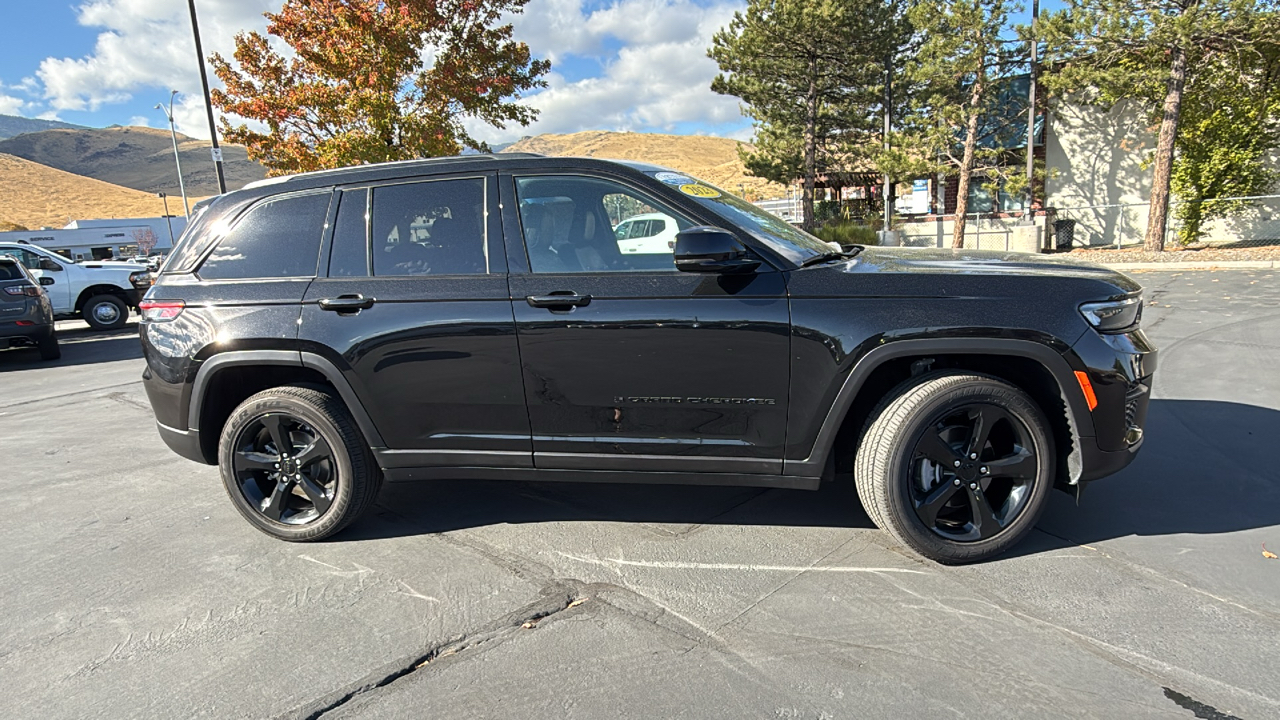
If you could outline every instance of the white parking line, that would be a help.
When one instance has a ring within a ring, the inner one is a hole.
[[[931,573],[925,571],[901,568],[840,566],[793,566],[726,563],[705,563],[670,561],[655,561],[629,560],[618,558],[592,558],[556,551],[558,555],[571,560],[588,564],[603,566],[626,566],[662,569],[685,569],[799,573],[806,572],[829,573],[886,573],[926,575]]]

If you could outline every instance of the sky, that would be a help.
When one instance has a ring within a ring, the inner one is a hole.
[[[737,98],[716,95],[708,88],[718,69],[706,55],[713,34],[746,5],[745,0],[529,0],[523,14],[512,17],[516,38],[528,43],[534,56],[553,61],[547,87],[520,100],[540,110],[539,119],[527,127],[494,128],[478,124],[471,128],[478,139],[494,143],[511,142],[522,136],[596,129],[715,135],[749,140],[752,124],[741,115]],[[20,0],[6,3],[6,21],[0,53],[0,114],[52,119],[89,126],[128,125],[167,126],[165,114],[153,106],[168,102],[171,90],[178,90],[173,111],[179,132],[206,139],[208,133],[187,6],[180,0]],[[284,0],[196,0],[205,54],[231,55],[237,32],[265,29],[264,12],[278,10]],[[1061,0],[1046,0],[1042,5],[1057,7]]]

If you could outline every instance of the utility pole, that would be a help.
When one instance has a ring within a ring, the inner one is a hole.
[[[227,193],[222,160],[222,152],[219,146],[216,125],[211,100],[197,18],[195,0],[188,0],[197,57],[212,143],[211,153],[215,166],[216,175],[220,194]]]
[[[1025,220],[1028,224],[1035,224],[1033,206],[1035,197],[1034,184],[1034,150],[1037,91],[1038,37],[1036,33],[1036,22],[1038,18],[1039,0],[1032,0],[1031,36],[1030,44],[1029,84],[1026,161],[1026,178],[1027,182]]]
[[[174,238],[171,219],[167,202],[167,193],[161,192],[156,194],[163,200],[165,209],[165,218],[167,223],[171,241],[171,248],[176,244]]]
[[[890,134],[892,126],[892,67],[893,57],[890,53],[885,60],[885,69],[883,111],[883,146],[886,153],[890,150]],[[892,184],[889,175],[885,173],[883,179],[883,204],[884,216],[883,231],[886,233],[890,231],[892,226],[893,204],[892,197]]]
[[[185,216],[190,220],[190,210],[183,177],[182,172],[176,135],[175,121],[173,113],[173,102],[178,90],[172,90],[168,108],[166,109],[163,104],[157,104],[154,108],[164,111],[170,125],[173,148],[180,190],[183,199]],[[167,203],[166,205],[166,215],[167,213]]]

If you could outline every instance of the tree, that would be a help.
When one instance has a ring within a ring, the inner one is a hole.
[[[5,220],[0,220],[0,232],[26,231],[30,229],[20,224]]]
[[[1008,16],[1013,7],[1007,0],[916,0],[908,12],[908,18],[919,35],[919,45],[908,64],[905,73],[914,95],[907,133],[924,158],[939,158],[940,167],[957,175],[958,192],[953,231],[953,247],[963,247],[971,182],[976,171],[1007,176],[1009,189],[1016,192],[1020,187],[1017,172],[1004,173],[1007,137],[1013,134],[1019,115],[1008,106],[1026,101],[1011,96],[1011,78],[1025,71],[1025,59],[1020,54],[1022,45],[1009,33]]]
[[[1153,160],[1153,173],[1145,246],[1148,250],[1163,251],[1174,164],[1186,98],[1213,87],[1211,80],[1231,55],[1259,57],[1261,47],[1280,33],[1276,20],[1276,0],[1066,0],[1066,9],[1047,16],[1041,25],[1051,61],[1056,61],[1060,69],[1047,79],[1053,89],[1109,108],[1124,99],[1136,99],[1149,109],[1150,120],[1159,126]]]
[[[872,0],[749,0],[745,14],[737,11],[729,25],[716,33],[708,53],[722,70],[710,87],[717,93],[739,97],[745,105],[744,112],[756,122],[756,151],[739,151],[749,172],[783,184],[802,179],[802,225],[807,231],[814,228],[814,191],[818,175],[847,170],[870,156],[878,130],[878,116],[882,95],[884,61],[906,37],[901,1],[879,2]]]
[[[1280,174],[1268,166],[1269,152],[1280,145],[1280,36],[1275,42],[1259,44],[1258,53],[1222,55],[1218,60],[1220,66],[1212,72],[1201,72],[1200,86],[1187,93],[1183,101],[1180,129],[1175,142],[1176,153],[1171,176],[1171,191],[1180,201],[1174,213],[1179,222],[1179,242],[1184,245],[1198,240],[1204,222],[1244,209],[1248,201],[1222,199],[1261,195],[1270,191]]]
[[[537,116],[537,110],[513,101],[524,91],[543,86],[550,62],[531,59],[528,45],[512,40],[512,25],[495,26],[503,13],[520,13],[528,0],[287,0],[279,13],[267,13],[269,34],[287,43],[294,55],[281,54],[260,32],[237,35],[233,63],[216,54],[210,60],[225,89],[212,92],[213,104],[221,110],[255,122],[266,130],[221,121],[225,139],[248,145],[250,156],[278,174],[366,163],[458,154],[465,148],[489,149],[470,135],[464,123],[474,118],[499,128],[511,121],[525,126]]]

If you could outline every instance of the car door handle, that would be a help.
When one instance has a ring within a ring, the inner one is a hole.
[[[319,307],[323,310],[343,313],[354,312],[372,307],[376,299],[358,294],[354,295],[342,295],[336,298],[325,298],[318,301]]]
[[[531,307],[555,309],[559,308],[580,307],[588,305],[592,299],[590,295],[582,295],[569,291],[559,291],[544,295],[533,295],[525,297]]]

